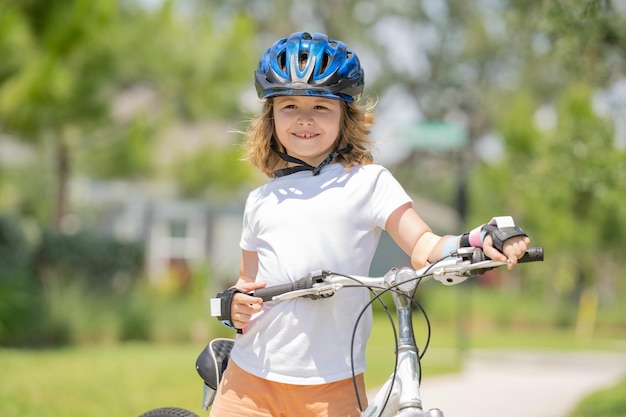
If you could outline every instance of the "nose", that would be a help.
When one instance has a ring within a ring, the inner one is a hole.
[[[304,110],[300,111],[297,119],[297,123],[301,125],[312,125],[314,122],[314,120],[311,112],[307,110]]]

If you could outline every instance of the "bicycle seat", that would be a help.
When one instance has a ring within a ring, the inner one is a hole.
[[[223,373],[227,366],[229,357],[235,340],[224,338],[219,338],[211,341],[207,345],[197,358],[196,363],[196,369],[198,373],[204,381],[205,385],[205,399],[208,404],[205,404],[207,408],[212,402]]]

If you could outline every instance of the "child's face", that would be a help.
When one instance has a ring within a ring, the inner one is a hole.
[[[305,96],[280,96],[274,98],[273,109],[274,122],[277,138],[291,156],[298,158],[313,166],[319,165],[334,149],[334,145],[339,133],[342,114],[342,102],[338,100]]]

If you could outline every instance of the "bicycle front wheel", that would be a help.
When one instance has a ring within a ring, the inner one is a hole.
[[[140,417],[199,417],[198,415],[190,411],[181,408],[175,407],[164,407],[152,410],[151,410],[139,416]]]

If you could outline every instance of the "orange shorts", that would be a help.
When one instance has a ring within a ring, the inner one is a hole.
[[[299,385],[279,383],[261,378],[245,372],[230,360],[221,382],[209,416],[211,417],[359,417],[361,413],[356,396],[352,378],[330,383],[317,385]],[[363,374],[356,376],[360,399],[363,409],[367,406]]]

